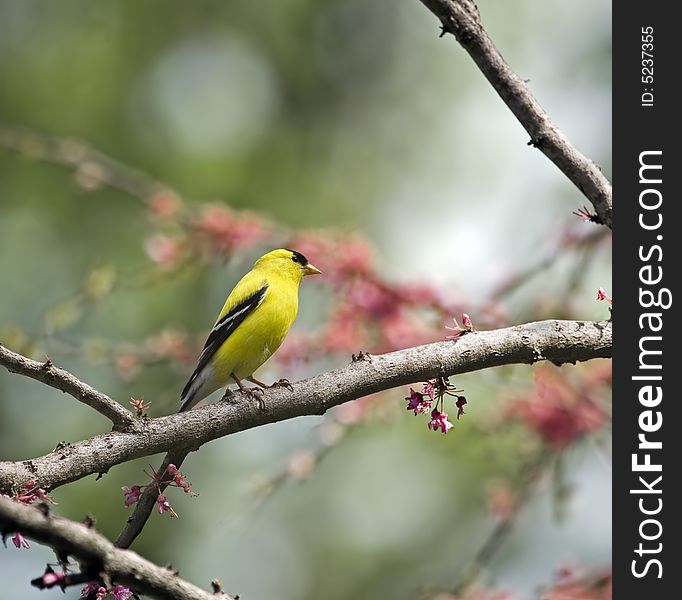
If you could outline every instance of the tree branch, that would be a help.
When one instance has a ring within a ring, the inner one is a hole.
[[[7,533],[20,531],[23,535],[50,546],[60,553],[71,555],[79,560],[83,572],[92,572],[95,579],[101,573],[106,573],[114,582],[128,586],[137,592],[164,599],[187,600],[215,600],[216,596],[180,578],[171,570],[159,566],[143,558],[133,551],[117,548],[97,531],[83,524],[47,514],[35,507],[23,505],[0,496],[0,531]]]
[[[451,33],[470,55],[478,67],[530,136],[530,144],[542,151],[592,203],[597,213],[598,221],[612,229],[612,189],[610,183],[596,164],[578,151],[555,125],[530,92],[523,80],[512,71],[488,35],[481,22],[477,7],[472,0],[420,0],[430,11],[440,19],[444,33]]]
[[[92,408],[109,419],[113,424],[115,430],[139,430],[138,422],[133,414],[117,402],[83,382],[65,370],[54,366],[49,359],[43,363],[29,359],[8,349],[0,344],[0,365],[4,366],[10,373],[15,373],[34,379],[68,394]]]
[[[156,181],[145,173],[120,162],[80,140],[69,138],[55,137],[24,129],[4,126],[0,126],[0,146],[36,159],[75,169],[76,176],[86,180],[89,186],[94,187],[105,185],[123,192],[145,204],[157,193],[169,190],[168,186]]]
[[[495,526],[478,550],[472,560],[462,571],[457,582],[451,592],[454,597],[464,596],[471,586],[476,583],[484,569],[488,566],[501,547],[508,538],[522,510],[526,507],[526,503],[535,491],[538,484],[548,467],[555,460],[557,455],[552,449],[545,447],[540,449],[540,453],[525,465],[519,478],[520,482],[514,498],[513,505],[508,514],[500,518]]]
[[[136,538],[140,534],[153,510],[159,493],[164,491],[168,485],[165,481],[161,481],[158,487],[151,485],[147,486],[136,503],[132,514],[127,520],[125,525],[114,542],[117,547],[124,548],[128,548]],[[172,451],[167,454],[157,472],[161,474],[165,473],[169,465],[172,464],[179,468],[189,452],[187,451]]]
[[[530,364],[543,360],[562,363],[612,357],[612,325],[610,321],[594,322],[549,320],[496,330],[467,333],[457,340],[430,344],[358,360],[345,367],[293,384],[292,389],[270,388],[262,395],[262,404],[236,394],[231,401],[223,401],[179,414],[138,422],[141,431],[111,432],[65,446],[39,458],[18,462],[0,462],[0,490],[17,489],[31,478],[48,490],[96,473],[106,473],[111,467],[133,459],[161,452],[191,451],[212,440],[240,431],[266,424],[305,415],[320,415],[336,405],[377,392],[443,375],[449,376],[509,364]]]

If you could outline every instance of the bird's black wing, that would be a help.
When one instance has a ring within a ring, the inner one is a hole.
[[[183,390],[181,396],[184,399],[197,377],[214,355],[217,350],[244,320],[250,314],[263,302],[268,289],[268,284],[264,283],[262,287],[234,307],[216,323],[209,335],[201,354],[196,368]]]

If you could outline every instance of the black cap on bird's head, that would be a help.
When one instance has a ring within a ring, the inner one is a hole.
[[[292,254],[292,260],[297,263],[298,263],[302,266],[306,267],[309,263],[309,262],[305,256],[299,252],[294,250],[286,249],[289,250]]]
[[[321,273],[317,268],[310,264],[306,257],[301,253],[295,250],[287,249],[288,251],[292,253],[292,260],[297,263],[302,267],[304,275],[320,274]]]
[[[276,268],[300,274],[301,277],[321,273],[317,268],[313,266],[303,254],[297,251],[283,248],[279,248],[268,253],[260,257],[254,264],[254,268],[259,268],[267,265],[278,264]]]

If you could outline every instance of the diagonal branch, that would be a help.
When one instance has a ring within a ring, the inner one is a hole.
[[[117,548],[97,531],[83,524],[45,513],[35,507],[23,505],[0,496],[0,531],[4,533],[19,531],[24,535],[37,541],[49,545],[59,553],[73,556],[79,560],[82,572],[92,573],[95,579],[101,573],[106,573],[114,582],[128,586],[138,592],[158,598],[178,600],[215,600],[216,596],[180,578],[172,571],[148,561],[133,551]]]
[[[28,130],[0,125],[0,146],[31,157],[62,166],[75,169],[76,176],[88,181],[90,186],[96,187],[105,185],[123,192],[145,204],[156,194],[168,190],[168,186],[156,181],[145,173],[122,163],[80,140],[67,138],[55,137]]]
[[[548,448],[541,448],[540,453],[532,458],[523,468],[513,506],[507,515],[503,516],[497,523],[471,561],[462,571],[452,591],[454,597],[463,596],[477,581],[483,571],[490,563],[495,555],[510,535],[521,511],[525,508],[527,502],[535,491],[548,468],[556,458],[556,453]]]
[[[34,361],[10,350],[0,344],[0,365],[4,366],[9,372],[19,374],[36,380],[69,394],[81,402],[89,406],[109,419],[113,424],[115,430],[138,430],[138,423],[134,415],[117,402],[106,395],[78,379],[70,373],[53,365],[49,359],[45,362]]]
[[[545,154],[592,203],[597,213],[597,221],[612,229],[612,189],[610,183],[596,164],[577,150],[557,127],[535,99],[522,79],[512,71],[488,35],[481,22],[477,7],[472,0],[419,0],[441,21],[443,32],[453,34],[462,47],[468,52],[483,74],[531,137],[529,143]]]
[[[17,462],[0,462],[0,490],[17,489],[31,478],[48,490],[96,473],[106,473],[111,467],[133,459],[161,452],[191,451],[212,440],[253,427],[306,415],[321,415],[334,406],[377,392],[429,379],[442,374],[448,376],[509,364],[530,364],[543,360],[562,363],[612,357],[612,325],[610,321],[594,322],[549,320],[495,330],[467,333],[456,341],[439,342],[357,360],[346,366],[293,384],[292,389],[272,388],[263,393],[262,404],[236,395],[232,401],[223,401],[183,413],[139,422],[140,431],[111,432],[65,446],[39,458]]]
[[[124,548],[128,548],[136,538],[140,534],[153,510],[159,493],[164,491],[168,484],[162,481],[159,484],[158,488],[151,485],[147,486],[136,503],[132,514],[127,520],[125,525],[114,542],[117,547]],[[164,474],[171,463],[179,468],[189,452],[185,451],[172,451],[167,454],[156,473]]]

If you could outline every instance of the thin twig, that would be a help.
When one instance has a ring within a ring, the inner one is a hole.
[[[517,490],[514,505],[507,515],[501,518],[487,537],[469,564],[462,570],[462,574],[451,592],[455,597],[463,593],[477,580],[507,539],[512,530],[518,516],[534,491],[546,469],[555,460],[555,454],[543,447],[540,453],[532,459],[528,465],[523,469],[522,479]]]
[[[139,424],[134,415],[120,404],[101,392],[81,381],[70,373],[53,365],[52,361],[48,359],[44,362],[34,361],[10,350],[0,344],[0,365],[4,366],[9,372],[19,374],[36,380],[61,391],[69,394],[81,402],[89,406],[109,419],[113,424],[115,430],[126,431],[140,431]]]
[[[24,129],[2,126],[0,130],[0,146],[4,147],[32,158],[75,169],[77,177],[82,179],[86,186],[97,187],[105,185],[119,190],[147,205],[155,194],[170,191],[168,186],[155,180],[145,173],[120,162],[90,146],[84,141],[72,138],[55,137]]]
[[[612,186],[595,163],[578,151],[557,127],[530,92],[526,84],[508,65],[482,25],[478,9],[472,0],[419,0],[441,21],[443,34],[450,32],[470,55],[478,67],[530,136],[530,144],[544,153],[585,196],[593,205],[597,214],[596,221],[612,229]]]

